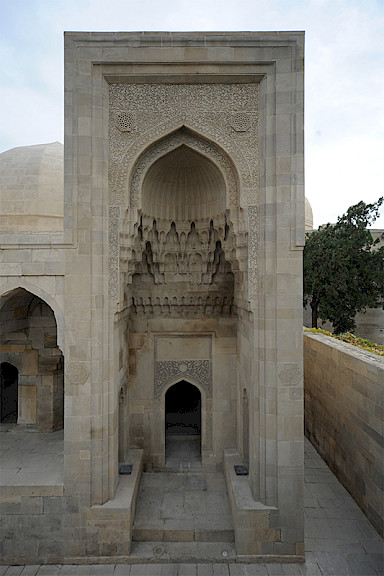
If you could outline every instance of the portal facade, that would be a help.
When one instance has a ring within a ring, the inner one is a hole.
[[[40,561],[88,556],[129,557],[137,489],[133,488],[131,504],[121,511],[115,501],[123,486],[119,470],[122,463],[136,462],[132,481],[137,488],[142,470],[166,470],[168,441],[176,435],[195,438],[202,470],[224,470],[233,517],[237,555],[247,558],[303,558],[303,512],[302,260],[301,253],[304,242],[303,62],[304,33],[67,33],[65,37],[65,151],[64,216],[62,230],[18,232],[17,248],[12,228],[2,239],[9,266],[3,278],[4,315],[11,308],[12,299],[30,294],[43,301],[55,317],[55,371],[64,369],[64,457],[61,544],[33,558]],[[61,416],[58,396],[52,392],[52,430]],[[239,482],[233,472],[235,464],[246,464],[249,474]],[[26,250],[36,267],[23,268]],[[8,553],[8,560],[18,557],[16,544]],[[17,378],[23,378],[22,364]]]

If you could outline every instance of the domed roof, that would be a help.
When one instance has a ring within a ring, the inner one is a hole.
[[[312,230],[313,228],[313,214],[311,205],[308,199],[305,196],[305,230]]]
[[[144,179],[142,194],[142,208],[144,213],[154,217],[173,220],[192,220],[209,216],[213,217],[225,210],[225,184],[223,176],[217,167],[208,159],[187,146],[183,145],[157,160],[149,169]]]
[[[64,146],[58,142],[22,147],[17,147],[0,154],[0,227],[3,232],[54,232],[63,230],[64,192],[63,176],[64,172]]]

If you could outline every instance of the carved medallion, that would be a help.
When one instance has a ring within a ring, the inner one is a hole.
[[[296,363],[286,363],[283,368],[278,375],[280,380],[284,385],[291,386],[295,386],[300,382],[302,373],[298,364]]]

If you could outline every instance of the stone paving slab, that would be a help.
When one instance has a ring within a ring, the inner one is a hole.
[[[256,563],[243,564],[234,560],[230,554],[220,562],[214,560],[209,563],[203,561],[167,563],[167,559],[161,557],[150,564],[141,563],[121,564],[29,566],[0,566],[0,576],[176,576],[372,576],[384,576],[383,554],[384,550],[384,541],[379,535],[329,469],[325,470],[323,461],[311,444],[305,441],[305,534],[306,564]],[[202,551],[202,556],[222,544],[194,542],[195,552]],[[174,549],[175,554],[179,554],[186,543],[177,542],[165,544]],[[193,480],[188,486],[191,491],[193,486],[203,491],[204,481]],[[175,473],[172,487],[181,488],[183,480]],[[211,484],[215,485],[212,479],[208,478],[206,483],[208,492]],[[153,543],[139,543],[139,546],[153,547]]]
[[[141,479],[134,523],[133,538],[135,542],[192,541],[207,542],[232,541],[234,537],[232,517],[223,474],[220,472],[190,471],[179,473],[170,472],[152,473],[143,473]],[[187,556],[191,553],[186,551]]]

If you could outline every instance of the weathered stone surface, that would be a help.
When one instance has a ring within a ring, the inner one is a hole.
[[[39,493],[29,494],[29,484],[22,485],[26,506],[37,513],[26,516],[47,519],[35,553],[46,562],[64,558],[129,555],[137,491],[118,475],[119,463],[128,463],[131,449],[142,449],[146,470],[159,470],[171,465],[186,471],[196,465],[206,471],[222,469],[224,450],[236,450],[249,467],[248,488],[252,500],[276,512],[270,524],[250,526],[255,511],[243,507],[236,530],[238,553],[257,553],[276,554],[275,542],[281,542],[280,554],[303,541],[302,371],[301,250],[304,238],[303,61],[303,33],[134,33],[69,33],[65,35],[65,158],[64,205],[57,189],[61,179],[52,180],[55,162],[41,172],[45,179],[36,190],[22,171],[21,209],[19,213],[6,187],[7,217],[1,240],[7,256],[1,265],[2,352],[19,371],[20,414],[39,429],[54,431],[64,427],[64,479],[61,488],[39,486]],[[196,459],[184,446],[177,457],[166,455],[174,430],[195,436]],[[214,499],[198,502],[197,481],[183,504],[203,521],[205,504],[214,525]],[[40,201],[37,217],[28,214],[26,197],[50,189],[56,192],[44,211]],[[202,540],[222,537],[220,527],[213,525],[209,536],[202,525],[192,531],[208,558],[216,543]],[[166,527],[162,538],[193,537],[187,529]],[[47,151],[56,144],[23,151],[27,159]],[[22,553],[16,544],[7,548],[7,558]],[[36,388],[36,402],[32,401],[28,386]],[[180,408],[188,390],[189,405]],[[59,517],[65,528],[54,525]]]

